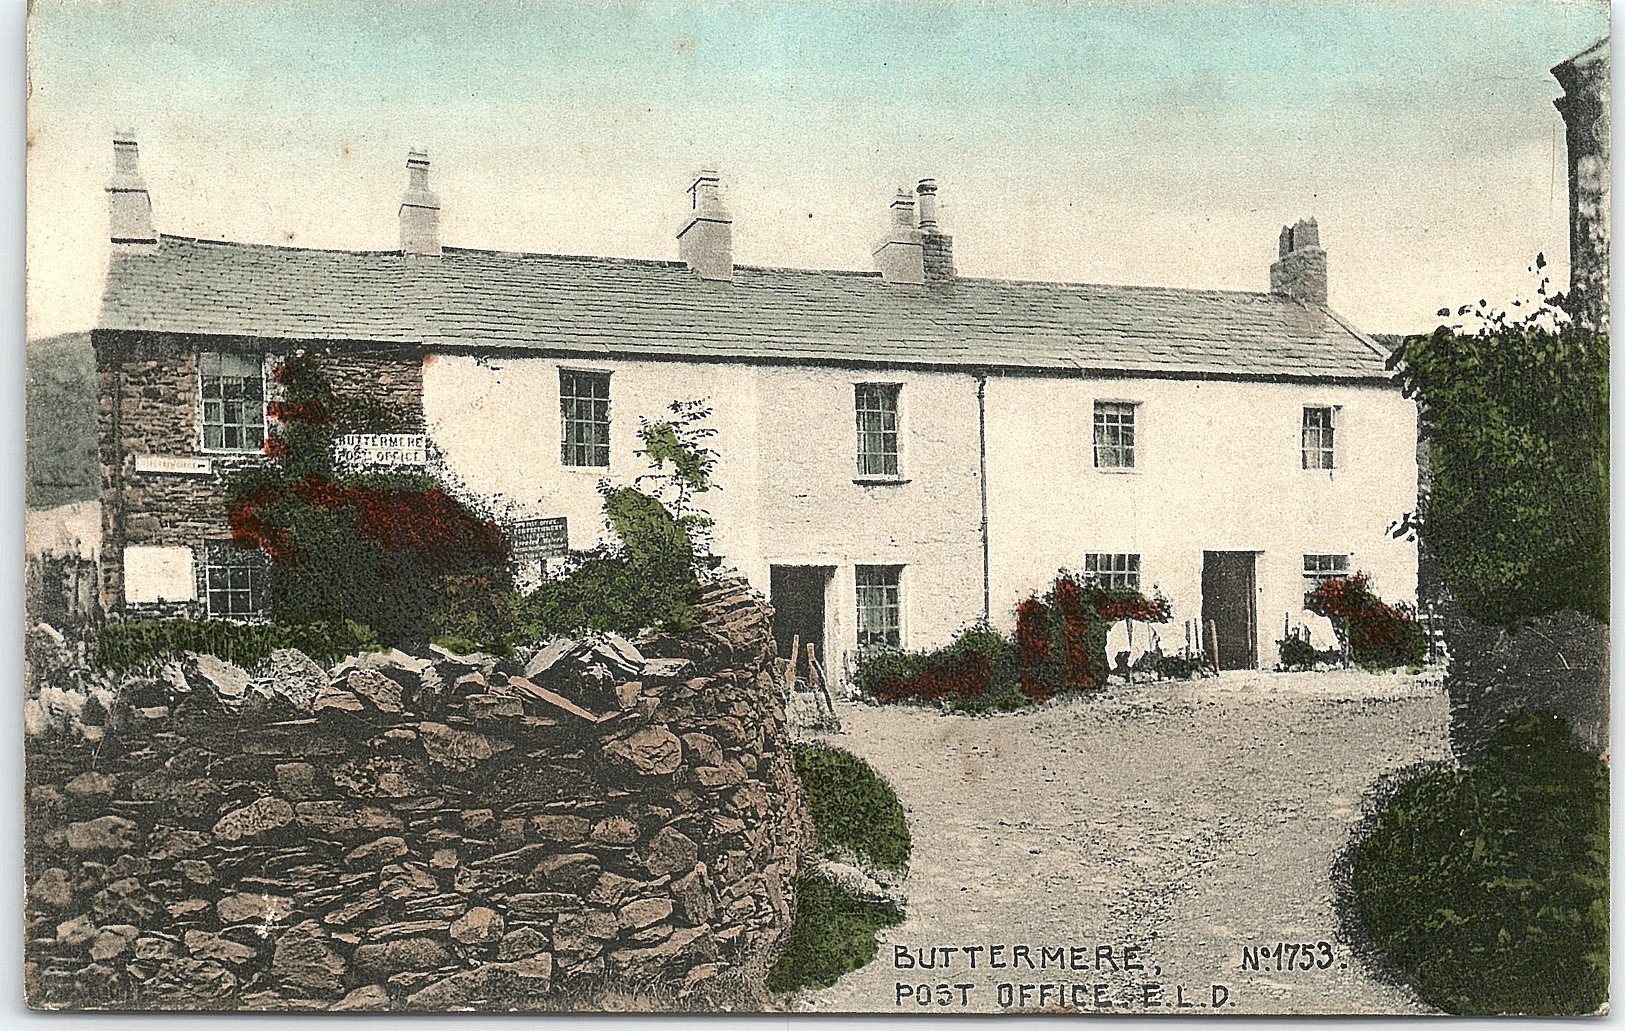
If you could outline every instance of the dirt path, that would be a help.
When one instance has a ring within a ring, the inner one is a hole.
[[[908,811],[914,842],[907,921],[883,933],[878,960],[827,989],[802,994],[798,1005],[807,1011],[1001,1011],[998,985],[1032,985],[1029,1007],[1075,1004],[1089,1011],[1170,1013],[1181,1002],[1212,1005],[1216,984],[1229,994],[1225,1012],[1370,1013],[1424,1011],[1410,994],[1372,979],[1338,937],[1329,870],[1359,816],[1362,796],[1384,772],[1448,756],[1446,702],[1438,685],[1351,671],[1326,674],[1236,674],[1193,684],[1144,686],[1106,696],[1054,703],[1029,713],[975,719],[901,707],[842,706],[843,733],[830,741],[867,759],[892,783]],[[989,951],[969,970],[966,953],[938,954],[952,965],[932,970],[895,968],[894,946],[922,949],[996,945],[1027,946],[1036,965],[1044,947],[1081,947],[1086,969],[988,968]],[[1242,948],[1279,942],[1331,942],[1329,966],[1310,970],[1242,969]],[[1120,965],[1124,946],[1137,947],[1144,971],[1114,970],[1096,951],[1108,945]],[[932,986],[930,1006],[898,997],[898,983]]]

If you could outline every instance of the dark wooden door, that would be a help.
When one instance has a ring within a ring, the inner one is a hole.
[[[775,565],[770,567],[770,601],[775,611],[774,632],[778,655],[789,658],[792,644],[799,636],[800,647],[795,657],[798,676],[805,679],[808,672],[805,661],[807,644],[814,644],[820,662],[827,672],[829,665],[825,650],[826,601],[827,587],[833,573],[832,567]]]
[[[1213,624],[1218,640],[1218,665],[1220,669],[1251,669],[1257,667],[1256,568],[1256,552],[1208,552],[1204,553],[1202,577],[1202,619],[1205,633],[1209,624]]]

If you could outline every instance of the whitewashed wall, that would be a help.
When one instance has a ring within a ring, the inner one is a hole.
[[[1395,390],[1374,386],[1151,379],[994,378],[988,384],[993,610],[996,625],[1011,626],[1014,605],[1063,566],[1080,570],[1085,552],[1139,553],[1143,590],[1160,589],[1173,603],[1173,627],[1162,630],[1167,651],[1182,641],[1178,624],[1200,616],[1203,551],[1257,551],[1259,662],[1272,665],[1284,615],[1302,619],[1302,555],[1349,553],[1351,567],[1372,574],[1374,590],[1389,601],[1415,601],[1416,545],[1390,538],[1388,524],[1416,506],[1415,407]],[[1132,471],[1093,467],[1092,420],[1095,400],[1136,402],[1136,463]],[[1336,469],[1304,470],[1300,461],[1302,408],[1336,407]]]
[[[469,489],[512,505],[517,515],[568,517],[571,548],[591,547],[603,534],[598,478],[628,485],[648,467],[636,454],[638,417],[663,418],[671,400],[704,397],[712,402],[719,489],[700,499],[717,522],[713,549],[766,593],[772,564],[834,567],[828,599],[830,648],[849,651],[856,642],[854,565],[903,565],[904,644],[916,649],[944,643],[983,611],[976,382],[970,374],[754,364],[475,358],[441,354],[425,366],[424,405],[431,438]],[[1086,551],[1140,553],[1144,588],[1155,586],[1173,600],[1175,628],[1163,631],[1171,649],[1179,621],[1199,616],[1203,550],[1258,550],[1260,661],[1271,664],[1284,613],[1301,618],[1303,553],[1349,553],[1385,599],[1414,600],[1415,545],[1391,540],[1385,528],[1415,503],[1414,405],[1383,387],[994,375],[987,385],[992,604],[994,625],[1010,629],[1016,602],[1047,585],[1059,567],[1081,568]],[[558,371],[562,367],[612,372],[610,469],[570,469],[561,464]],[[902,483],[858,485],[853,385],[860,382],[900,382]],[[1095,399],[1137,403],[1136,468],[1127,472],[1096,470],[1092,463],[1092,413]],[[1303,406],[1339,406],[1335,471],[1302,470],[1299,437]]]
[[[698,499],[717,522],[712,549],[767,594],[772,564],[835,567],[827,601],[830,648],[850,651],[856,640],[855,565],[903,565],[904,644],[926,648],[945,641],[982,611],[975,385],[968,375],[756,365],[617,361],[613,363],[528,358],[484,361],[442,354],[425,366],[424,401],[428,432],[467,489],[512,505],[517,515],[568,517],[571,548],[590,548],[604,533],[597,483],[602,476],[626,485],[649,469],[636,453],[639,416],[659,420],[672,400],[707,397],[716,411],[707,424],[719,431],[708,443],[720,453],[715,490]],[[611,464],[608,470],[568,468],[560,463],[558,385],[560,368],[611,371]],[[857,484],[854,385],[861,382],[901,383],[901,483],[878,485]]]

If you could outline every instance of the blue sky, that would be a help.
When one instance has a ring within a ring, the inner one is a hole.
[[[1602,3],[1001,4],[360,3],[39,0],[31,26],[31,334],[86,328],[94,319],[106,228],[103,196],[113,128],[137,129],[161,231],[329,247],[391,247],[407,148],[429,148],[450,244],[669,258],[687,174],[703,163],[723,169],[742,262],[866,268],[893,190],[928,174],[938,179],[962,274],[1262,289],[1279,225],[1312,214],[1320,219],[1332,266],[1332,304],[1370,331],[1425,328],[1435,308],[1472,296],[1526,293],[1525,267],[1538,249],[1566,260],[1563,154],[1550,67],[1608,31]]]

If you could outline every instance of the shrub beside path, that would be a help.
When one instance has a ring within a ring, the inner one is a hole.
[[[923,708],[844,705],[839,714],[846,731],[829,740],[865,759],[890,781],[906,808],[915,844],[906,922],[881,933],[878,960],[827,989],[801,993],[795,1007],[809,1011],[999,1011],[998,983],[1108,984],[1108,998],[1140,1000],[1115,1012],[1173,1013],[1179,984],[1187,1001],[1210,1001],[1213,983],[1227,986],[1233,1013],[1426,1013],[1410,991],[1378,981],[1349,950],[1334,910],[1331,868],[1361,816],[1362,801],[1381,776],[1419,762],[1449,759],[1447,702],[1437,680],[1354,671],[1303,674],[1229,673],[1216,680],[1137,686],[996,717],[943,716]],[[1040,946],[1139,946],[1144,972],[1025,970],[966,969],[962,952],[947,970],[897,970],[893,945],[921,948],[995,944]],[[1335,956],[1330,968],[1291,972],[1241,969],[1243,946],[1325,940]],[[896,1004],[898,983],[975,983],[965,1007],[956,988],[951,1006]],[[1162,983],[1164,1008],[1145,1008],[1143,983]]]

